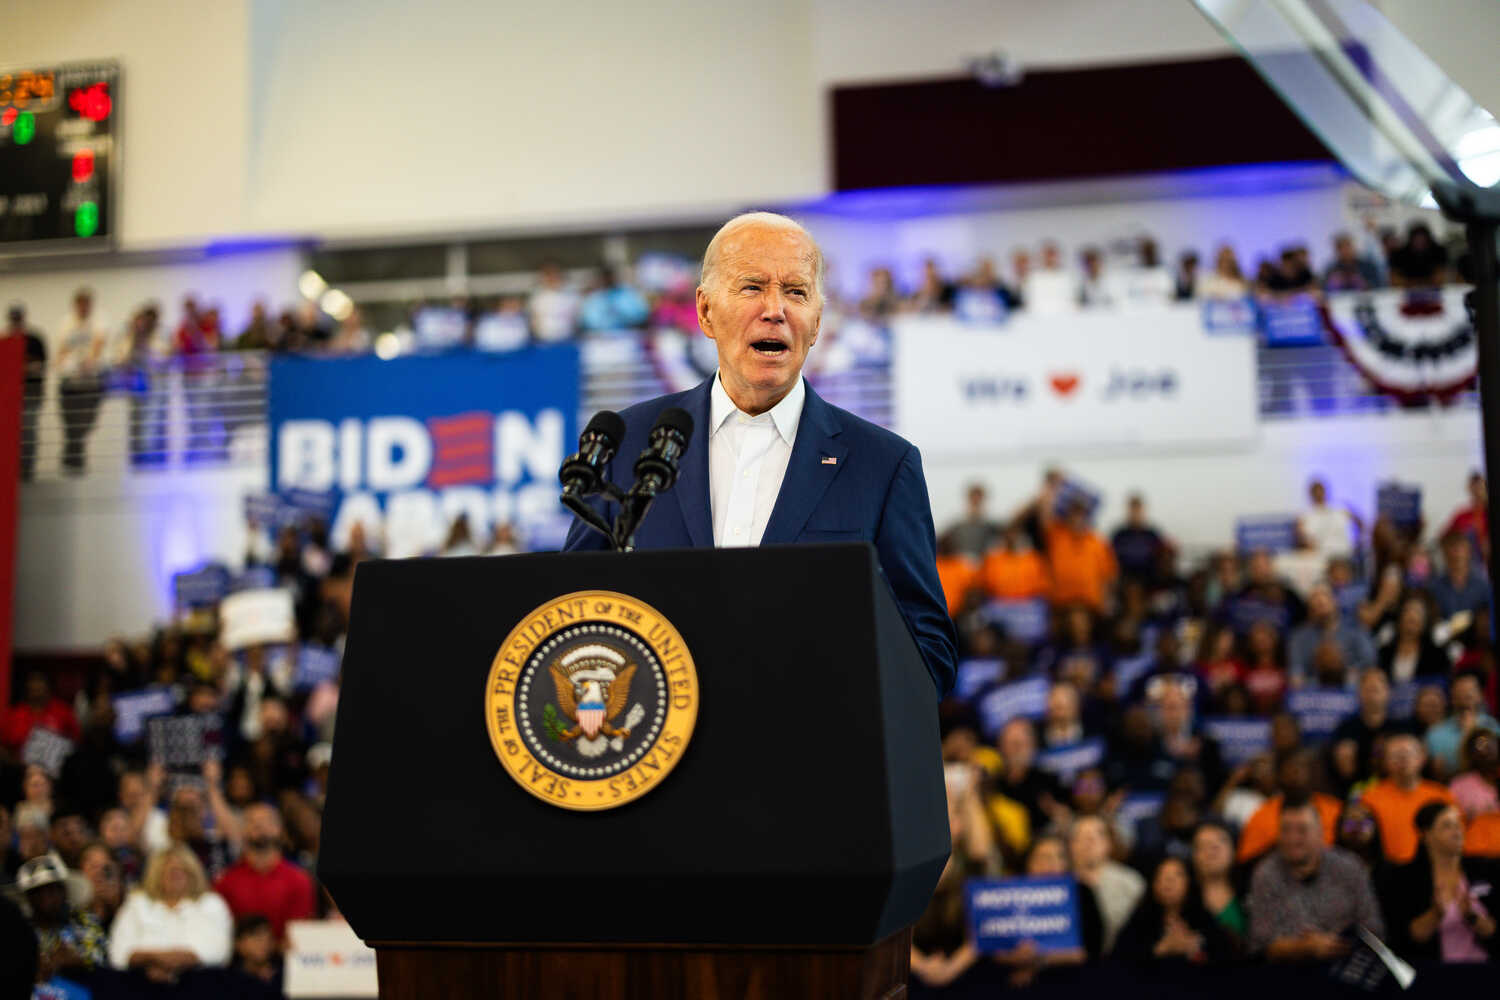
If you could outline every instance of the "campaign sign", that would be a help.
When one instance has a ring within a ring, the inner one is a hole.
[[[140,738],[147,720],[156,716],[172,714],[176,704],[172,691],[166,687],[151,687],[139,691],[115,696],[112,700],[115,716],[115,736],[121,744],[131,744]]]
[[[232,651],[254,645],[292,641],[295,637],[295,621],[293,595],[290,589],[241,590],[225,598],[220,605],[221,641],[225,648]]]
[[[1261,549],[1274,553],[1294,550],[1297,542],[1297,518],[1292,515],[1259,515],[1241,518],[1236,521],[1236,539],[1238,551],[1249,553]]]
[[[465,513],[473,536],[485,540],[495,524],[513,523],[533,547],[560,544],[571,520],[558,501],[557,469],[576,446],[579,402],[579,353],[574,345],[557,345],[502,354],[475,352],[396,358],[277,358],[271,363],[268,407],[271,491],[280,495],[296,489],[330,498],[331,540],[336,548],[346,544],[352,525],[362,523],[371,537],[385,537],[387,556],[420,555],[440,547],[453,520]]]
[[[40,767],[55,780],[60,774],[63,763],[74,749],[74,744],[71,740],[40,725],[33,727],[22,749],[22,762],[27,765],[35,765]]]
[[[1310,298],[1300,297],[1295,300],[1282,303],[1266,304],[1261,307],[1261,327],[1267,346],[1282,347],[1316,346],[1324,342],[1324,329],[1321,314],[1316,303]]]
[[[1270,750],[1271,728],[1270,719],[1227,717],[1206,718],[1203,723],[1203,733],[1218,743],[1223,761],[1230,766],[1236,766]]]
[[[147,724],[147,742],[149,759],[170,769],[198,770],[207,759],[218,759],[222,757],[222,722],[218,715],[207,713],[196,715],[151,718]]]
[[[1139,679],[1149,672],[1156,661],[1156,655],[1147,648],[1135,656],[1121,657],[1114,661],[1112,669],[1116,691],[1122,695],[1130,690]]]
[[[1286,703],[1287,710],[1298,720],[1304,739],[1319,741],[1327,739],[1344,719],[1358,711],[1359,704],[1357,692],[1344,689],[1305,689],[1290,692],[1287,696]]]
[[[969,659],[958,663],[956,670],[956,678],[953,693],[955,697],[966,701],[972,698],[985,688],[998,682],[1004,675],[1007,665],[1000,659]]]
[[[1049,609],[1046,601],[1039,599],[1023,599],[1003,600],[997,599],[985,605],[983,615],[989,623],[1000,627],[1007,637],[1029,645],[1038,642],[1046,635],[1049,628]]]
[[[340,671],[341,657],[337,650],[311,644],[303,644],[298,651],[294,677],[294,687],[300,690],[312,689],[322,683],[331,683],[338,680]]]
[[[175,602],[179,608],[195,608],[214,607],[229,590],[230,574],[228,568],[220,564],[209,563],[195,570],[174,574],[172,579]]]
[[[1421,520],[1421,487],[1416,485],[1405,485],[1395,481],[1388,481],[1379,484],[1377,488],[1376,506],[1378,515],[1387,517],[1398,527],[1410,527],[1419,524]]]
[[[977,708],[983,730],[987,738],[993,738],[1007,722],[1016,717],[1039,719],[1045,714],[1047,698],[1050,686],[1047,678],[1037,677],[1000,686],[992,689],[979,700]]]
[[[1066,784],[1071,782],[1080,772],[1097,766],[1102,762],[1105,751],[1104,739],[1096,738],[1061,747],[1043,750],[1036,756],[1036,767],[1054,775]]]
[[[1116,822],[1128,829],[1134,829],[1142,820],[1156,815],[1160,810],[1165,800],[1165,794],[1158,792],[1141,792],[1128,795],[1122,800],[1115,813]]]
[[[989,954],[1012,951],[1024,941],[1033,942],[1039,952],[1046,953],[1082,948],[1075,880],[1070,875],[969,880],[966,884],[966,902],[972,937],[979,952]]]

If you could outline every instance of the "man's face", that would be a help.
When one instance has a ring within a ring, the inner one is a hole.
[[[1071,684],[1058,683],[1051,688],[1048,695],[1046,709],[1046,716],[1049,722],[1067,726],[1077,720],[1078,714],[1078,698],[1076,690]]]
[[[281,826],[278,815],[268,806],[258,805],[245,810],[244,819],[244,833],[247,843],[261,849],[273,848],[278,843],[281,832]]]
[[[124,811],[119,809],[112,809],[105,813],[101,819],[100,826],[100,832],[101,838],[106,845],[112,849],[127,846],[130,840],[129,831],[129,821]]]
[[[1452,707],[1455,713],[1477,711],[1481,703],[1481,692],[1477,679],[1470,675],[1464,675],[1454,680],[1450,695]]]
[[[89,832],[81,816],[74,815],[63,815],[54,820],[52,831],[53,842],[61,854],[66,858],[73,858],[88,843]]]
[[[1313,504],[1321,506],[1326,502],[1326,486],[1320,481],[1313,481],[1309,488],[1309,495]]]
[[[822,305],[815,282],[816,250],[808,238],[799,232],[752,224],[735,231],[723,240],[710,285],[697,288],[697,304],[700,327],[716,343],[722,382],[732,399],[759,412],[769,409],[796,384],[809,351],[818,337]]]
[[[1389,686],[1382,672],[1375,670],[1369,670],[1361,678],[1359,688],[1359,697],[1362,707],[1369,711],[1387,708],[1389,701]]]
[[[1312,809],[1304,807],[1283,811],[1281,815],[1278,846],[1285,861],[1296,869],[1314,862],[1320,853],[1322,844],[1320,821]]]
[[[1000,739],[1000,751],[1007,767],[1022,769],[1029,768],[1035,755],[1035,740],[1029,724],[1022,720],[1013,720],[1003,728]]]
[[[1385,750],[1385,758],[1387,769],[1391,778],[1396,781],[1407,782],[1415,780],[1419,775],[1423,760],[1423,753],[1420,745],[1414,737],[1403,735],[1390,738],[1387,742]]]
[[[58,921],[66,911],[67,894],[64,884],[55,882],[30,890],[27,894],[27,901],[37,915],[50,923]]]
[[[1310,593],[1308,601],[1308,609],[1311,617],[1315,622],[1324,623],[1332,620],[1336,611],[1336,605],[1332,591],[1329,587],[1320,585]]]

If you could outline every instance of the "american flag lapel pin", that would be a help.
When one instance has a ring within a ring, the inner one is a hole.
[[[821,464],[826,465],[836,465],[838,460],[836,456],[826,456],[821,459]]]

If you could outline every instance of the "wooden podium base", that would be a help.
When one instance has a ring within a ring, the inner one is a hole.
[[[479,945],[375,944],[381,1000],[428,1000],[433,997],[514,1000],[808,1000],[901,1000],[907,996],[911,933],[908,928],[866,948],[825,949],[760,946],[718,946],[507,944]]]

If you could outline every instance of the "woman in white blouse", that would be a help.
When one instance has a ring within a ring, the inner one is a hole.
[[[232,916],[223,899],[209,888],[207,878],[197,858],[183,845],[173,845],[155,854],[148,863],[140,889],[132,892],[119,912],[110,931],[109,956],[112,965],[120,969],[140,968],[151,982],[173,982],[185,971],[200,966],[221,966],[227,963],[232,948]]]

